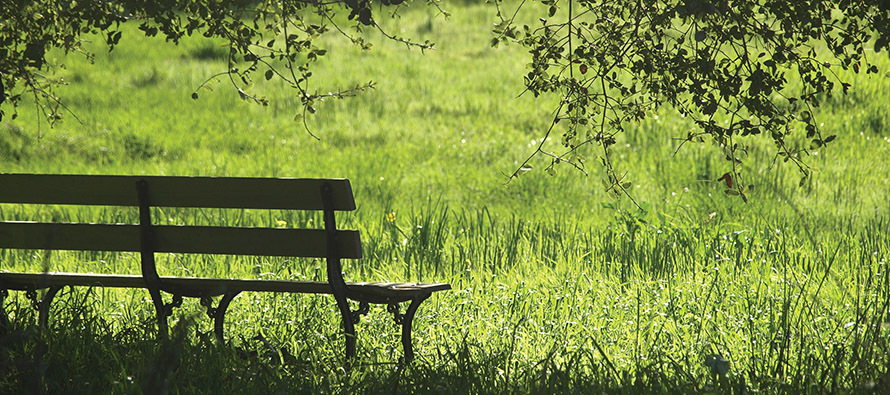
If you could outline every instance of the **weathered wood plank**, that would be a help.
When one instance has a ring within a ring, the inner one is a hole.
[[[350,182],[346,179],[261,178],[223,177],[127,176],[97,175],[0,174],[0,203],[64,204],[81,205],[136,206],[138,202],[136,184],[138,180],[146,180],[152,206],[171,207],[236,208],[314,210],[322,210],[321,184],[329,183],[332,187],[335,210],[348,211],[356,208]]]
[[[327,257],[327,240],[323,229],[264,228],[192,226],[153,226],[156,240],[154,252],[305,257]],[[139,225],[119,224],[89,224],[18,222],[0,222],[0,248],[64,250],[97,251],[123,251],[140,252],[140,235]],[[361,258],[362,254],[359,232],[354,230],[337,230],[339,254],[341,258],[354,259]]]

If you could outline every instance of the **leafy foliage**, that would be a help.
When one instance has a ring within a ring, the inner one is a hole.
[[[751,186],[740,174],[749,149],[748,136],[767,135],[776,146],[774,160],[795,163],[806,181],[811,172],[805,161],[809,151],[831,143],[836,136],[822,133],[812,111],[833,94],[849,92],[850,84],[838,76],[837,69],[879,73],[867,54],[887,49],[890,38],[890,0],[635,0],[613,1],[587,0],[538,0],[543,9],[524,0],[508,13],[503,0],[494,0],[499,20],[494,29],[493,45],[512,41],[527,48],[532,61],[525,79],[526,90],[534,95],[552,93],[561,97],[550,127],[532,155],[513,173],[514,177],[529,169],[532,157],[542,154],[552,158],[548,170],[552,175],[560,162],[587,172],[581,149],[597,145],[600,151],[597,155],[606,170],[605,189],[617,196],[627,195],[627,177],[613,169],[611,148],[624,128],[667,105],[694,121],[698,128],[678,137],[683,143],[710,140],[720,147],[731,168],[719,180],[726,184],[726,193],[744,198]],[[315,44],[320,36],[334,31],[361,48],[371,48],[362,33],[367,27],[379,30],[385,37],[422,50],[433,47],[429,42],[419,43],[388,34],[375,22],[375,13],[387,8],[395,15],[405,0],[259,1],[238,0],[202,1],[173,0],[55,1],[4,0],[0,15],[0,104],[9,101],[15,108],[27,94],[51,123],[58,119],[65,106],[54,94],[54,88],[67,82],[47,74],[54,66],[45,57],[49,48],[86,54],[82,34],[102,34],[110,50],[120,43],[122,23],[135,23],[146,36],[161,36],[175,44],[184,36],[195,34],[221,39],[229,44],[225,70],[207,79],[226,78],[242,99],[268,105],[268,99],[247,93],[257,71],[267,80],[278,78],[296,90],[301,109],[294,119],[305,121],[305,113],[314,113],[317,101],[348,96],[374,86],[373,81],[321,94],[311,88],[312,64],[327,53]],[[543,149],[548,136],[561,132],[565,152],[555,153]],[[520,25],[516,20],[523,13],[545,13],[536,23]],[[789,143],[790,137],[803,134],[810,146]],[[202,83],[191,95],[197,100]]]
[[[121,42],[122,34],[120,27],[122,23],[137,23],[146,36],[160,36],[177,45],[182,37],[196,34],[221,39],[228,44],[227,67],[224,71],[209,78],[226,77],[243,99],[266,105],[269,100],[248,94],[243,87],[250,85],[255,72],[263,70],[264,79],[280,78],[296,90],[304,112],[315,112],[314,103],[329,97],[343,97],[373,87],[373,83],[359,84],[352,88],[321,94],[310,90],[311,64],[327,53],[314,44],[323,34],[335,31],[362,48],[370,48],[371,44],[362,39],[362,28],[377,28],[388,38],[424,49],[432,48],[431,42],[418,43],[387,34],[375,23],[372,0],[317,1],[299,0],[271,1],[230,0],[210,1],[172,0],[61,1],[42,0],[38,1],[4,0],[0,15],[0,104],[8,100],[16,107],[25,94],[32,95],[35,103],[50,122],[58,120],[65,107],[52,90],[66,81],[50,78],[46,72],[54,66],[45,58],[49,48],[58,48],[67,52],[79,52],[91,57],[84,47],[83,35],[98,34],[104,36],[110,51]],[[346,14],[356,33],[346,32],[336,21],[341,14]],[[380,0],[381,6],[398,8],[405,0]],[[191,98],[198,99],[197,89]],[[0,120],[5,113],[0,109]]]
[[[723,176],[727,194],[745,197],[746,188],[739,174],[748,149],[744,137],[765,134],[776,144],[775,159],[796,164],[806,180],[810,173],[804,160],[809,148],[790,145],[787,138],[802,127],[812,150],[832,142],[836,135],[823,135],[811,110],[839,91],[846,94],[851,86],[837,75],[838,69],[878,73],[878,67],[870,63],[867,52],[886,50],[890,41],[890,1],[867,1],[833,0],[681,0],[653,1],[539,0],[549,14],[534,25],[519,25],[516,20],[521,11],[538,12],[524,1],[508,15],[501,0],[496,2],[500,22],[495,26],[493,44],[512,41],[527,48],[532,61],[524,85],[535,96],[553,91],[561,98],[547,136],[560,129],[566,153],[558,154],[543,150],[543,141],[532,156],[543,154],[551,157],[550,172],[559,163],[568,163],[584,171],[585,164],[578,151],[589,144],[601,148],[600,159],[607,170],[606,188],[617,196],[626,195],[629,183],[612,169],[611,148],[617,136],[628,124],[642,120],[659,107],[668,106],[693,120],[698,128],[679,138],[684,142],[711,140],[719,146],[732,169]],[[793,88],[799,79],[804,88]]]

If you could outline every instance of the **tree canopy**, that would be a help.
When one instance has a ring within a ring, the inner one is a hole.
[[[359,46],[368,49],[372,46],[362,36],[363,29],[378,29],[388,38],[421,49],[433,48],[430,42],[418,43],[384,32],[375,21],[374,6],[385,7],[397,12],[405,0],[347,0],[343,1],[289,0],[280,1],[230,0],[114,0],[108,1],[4,0],[0,9],[0,103],[9,102],[15,108],[26,96],[30,97],[51,123],[60,118],[65,109],[64,104],[54,95],[54,89],[66,82],[52,78],[46,54],[49,49],[57,48],[69,53],[80,53],[92,59],[84,44],[87,35],[98,35],[104,38],[110,51],[120,43],[122,36],[121,25],[125,23],[137,24],[139,30],[147,36],[161,36],[175,45],[185,36],[196,34],[223,40],[229,47],[226,67],[220,73],[207,78],[225,77],[243,98],[264,105],[268,103],[267,99],[250,95],[241,88],[250,84],[256,72],[267,80],[278,78],[294,88],[305,112],[315,112],[314,103],[327,97],[349,96],[371,87],[371,83],[360,84],[342,91],[319,94],[311,89],[311,64],[327,52],[314,44],[321,35],[335,32]],[[340,26],[345,23],[352,24],[352,30]],[[7,110],[0,106],[0,120]],[[198,94],[196,89],[191,96],[197,100]]]
[[[812,112],[829,96],[847,93],[851,85],[836,72],[841,69],[872,74],[880,72],[870,60],[890,44],[890,0],[521,0],[514,2],[492,1],[496,21],[491,44],[513,43],[527,48],[530,62],[524,90],[536,96],[546,93],[560,97],[549,128],[539,132],[546,137],[560,133],[564,152],[545,151],[544,140],[513,176],[528,169],[532,157],[543,155],[550,157],[549,172],[562,162],[586,172],[583,149],[592,148],[607,172],[606,189],[618,196],[627,195],[627,181],[612,165],[612,148],[619,133],[665,106],[694,121],[696,129],[681,137],[683,143],[711,141],[719,146],[730,170],[722,177],[728,193],[746,199],[746,183],[741,174],[750,136],[765,135],[775,144],[775,161],[793,162],[806,180],[810,173],[805,158],[809,151],[833,142],[835,134],[821,130]],[[230,46],[226,66],[217,76],[229,81],[243,99],[266,105],[268,100],[243,91],[253,78],[280,79],[293,88],[303,106],[296,118],[305,120],[305,113],[314,113],[316,103],[324,98],[350,96],[374,85],[364,82],[347,89],[320,94],[313,90],[311,65],[327,52],[316,45],[319,36],[334,33],[367,50],[370,46],[362,34],[365,29],[377,29],[386,37],[423,50],[433,48],[430,42],[416,42],[389,34],[376,23],[377,15],[397,13],[405,0],[212,0],[121,0],[97,1],[3,0],[0,14],[0,120],[25,99],[32,100],[51,123],[66,109],[53,90],[66,82],[54,79],[46,55],[50,48],[92,56],[84,48],[84,36],[99,34],[111,50],[121,42],[121,24],[133,23],[147,36],[162,36],[176,45],[184,36],[196,34],[225,40]],[[788,144],[788,137],[804,134],[810,147]],[[425,3],[438,8],[438,0]]]
[[[583,171],[584,163],[577,150],[590,144],[600,148],[599,158],[609,174],[605,188],[617,195],[627,195],[628,182],[612,168],[611,147],[627,125],[640,121],[660,107],[668,106],[694,121],[697,129],[679,137],[684,143],[711,140],[719,146],[731,169],[719,180],[726,182],[726,193],[746,199],[746,187],[739,171],[747,153],[746,137],[765,134],[775,143],[775,159],[795,164],[805,179],[811,174],[805,160],[808,151],[833,142],[835,135],[821,131],[812,110],[836,93],[846,94],[851,86],[836,73],[840,69],[875,74],[880,71],[869,59],[869,52],[887,51],[890,35],[890,1],[810,0],[637,0],[615,1],[572,0],[540,0],[547,10],[536,25],[517,25],[514,18],[528,7],[525,2],[511,10],[498,1],[498,22],[492,44],[509,41],[524,45],[531,56],[531,69],[525,78],[526,89],[535,95],[553,91],[562,98],[547,135],[560,129],[565,153],[544,152],[542,142],[534,153],[551,156],[550,171],[559,163],[568,163]],[[789,135],[804,133],[810,147],[788,144]]]

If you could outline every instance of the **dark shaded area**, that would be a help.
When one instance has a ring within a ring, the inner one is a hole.
[[[18,306],[9,332],[0,338],[0,393],[54,393],[77,394],[112,393],[234,393],[249,394],[294,393],[470,393],[482,394],[523,393],[596,393],[619,394],[662,393],[715,393],[734,394],[751,393],[753,389],[781,394],[822,392],[885,393],[890,387],[888,372],[883,372],[878,380],[868,380],[852,388],[840,388],[827,381],[805,375],[782,380],[778,377],[713,376],[704,380],[699,375],[684,370],[668,356],[657,356],[633,371],[612,371],[600,361],[592,350],[580,349],[559,356],[551,354],[532,366],[514,366],[509,351],[489,352],[469,339],[457,339],[451,344],[436,345],[435,355],[422,356],[406,367],[380,360],[365,349],[359,349],[358,364],[347,370],[340,356],[317,357],[329,351],[295,350],[257,335],[251,339],[239,338],[226,345],[216,343],[210,330],[194,329],[201,319],[196,316],[188,317],[173,326],[169,342],[155,340],[154,325],[151,319],[113,330],[114,323],[96,314],[88,303],[91,291],[71,294],[68,307],[48,330],[38,329],[28,306]]]

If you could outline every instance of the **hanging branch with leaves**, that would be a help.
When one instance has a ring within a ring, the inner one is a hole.
[[[92,55],[85,47],[85,36],[96,35],[104,37],[109,50],[113,50],[122,38],[121,24],[135,24],[147,36],[162,36],[175,45],[185,36],[196,34],[223,40],[229,47],[225,70],[211,76],[191,93],[193,99],[199,99],[198,90],[210,81],[221,77],[227,81],[242,99],[264,105],[268,105],[268,99],[250,94],[246,89],[258,71],[267,80],[277,78],[293,88],[302,106],[297,112],[295,119],[305,121],[305,114],[314,113],[317,102],[327,99],[347,97],[374,87],[373,82],[361,83],[349,88],[319,93],[310,86],[312,64],[326,54],[326,50],[317,46],[318,39],[328,33],[335,32],[359,47],[369,50],[370,44],[361,36],[365,28],[377,29],[388,38],[422,50],[433,49],[433,44],[427,41],[422,43],[388,34],[375,20],[375,14],[387,8],[395,16],[405,0],[277,0],[113,0],[109,1],[3,0],[0,9],[0,121],[12,105],[12,119],[21,101],[30,97],[40,113],[52,124],[59,120],[67,109],[54,92],[64,81],[52,77],[53,64],[47,62],[46,53],[53,47],[68,53],[82,53],[92,61]],[[346,15],[351,27],[347,28],[337,23],[337,15]],[[438,7],[437,0],[429,0],[428,4]]]
[[[807,0],[671,0],[665,1],[537,0],[548,13],[536,23],[518,26],[517,15],[538,10],[524,0],[508,15],[503,1],[495,1],[500,21],[495,25],[493,45],[509,41],[526,47],[531,57],[530,69],[525,78],[526,90],[536,96],[552,92],[561,98],[550,128],[543,133],[545,141],[554,131],[561,131],[564,153],[545,152],[543,142],[519,168],[528,169],[532,158],[541,154],[550,158],[549,172],[562,162],[584,171],[587,167],[581,152],[589,146],[597,146],[599,161],[606,171],[605,189],[616,196],[628,196],[629,181],[613,167],[612,148],[623,129],[652,115],[655,110],[667,106],[692,120],[697,128],[680,138],[682,144],[712,140],[720,149],[729,169],[723,176],[727,193],[745,199],[749,186],[740,172],[750,136],[767,135],[776,146],[774,160],[793,163],[802,175],[802,183],[811,173],[805,159],[810,150],[830,144],[836,136],[822,131],[812,112],[828,97],[847,92],[851,85],[838,76],[837,69],[879,73],[867,55],[887,50],[890,37],[890,1]],[[802,129],[810,147],[790,145],[786,138]]]

